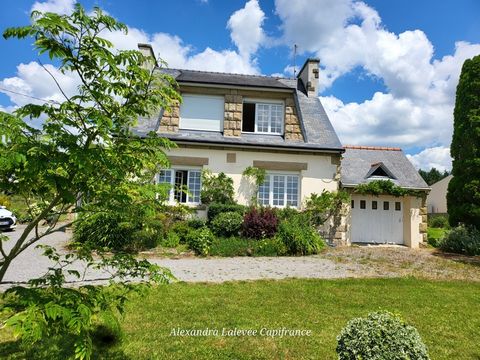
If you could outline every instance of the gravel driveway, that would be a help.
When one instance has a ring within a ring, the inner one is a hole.
[[[237,280],[277,279],[290,278],[323,278],[328,279],[352,277],[380,277],[413,276],[440,279],[454,279],[480,281],[480,260],[463,257],[448,258],[436,256],[432,250],[422,249],[413,250],[403,247],[353,247],[330,249],[320,255],[300,257],[253,257],[207,258],[186,257],[177,259],[148,257],[149,261],[170,269],[178,280],[189,282],[219,282]],[[28,248],[12,263],[3,281],[10,282],[20,282],[43,275],[52,263],[42,255],[40,249]],[[68,231],[51,234],[40,242],[56,247],[61,253],[67,253],[65,246],[72,234]],[[89,282],[102,283],[96,279],[106,278],[106,273],[92,270],[85,276]],[[24,226],[19,226],[16,231],[4,233],[12,239],[18,239]],[[83,270],[84,265],[79,262],[74,265],[78,271]],[[7,249],[13,245],[8,241],[3,245]],[[0,285],[1,289],[11,285]]]

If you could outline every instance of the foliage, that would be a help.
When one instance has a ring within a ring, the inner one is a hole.
[[[186,240],[187,244],[189,245],[190,249],[194,250],[197,254],[205,256],[209,254],[210,246],[215,238],[214,236],[208,227],[203,227],[203,228],[191,230],[188,234]]]
[[[428,221],[428,225],[429,227],[438,228],[449,228],[448,217],[444,215],[429,215]]]
[[[456,101],[454,111],[454,128],[451,146],[452,168],[453,177],[449,183],[447,195],[447,203],[450,225],[455,226],[462,223],[468,226],[479,226],[480,222],[480,54],[471,59],[467,59],[463,65],[456,91]]]
[[[305,215],[298,215],[286,220],[281,221],[278,230],[276,237],[284,244],[287,250],[287,254],[292,255],[310,255],[319,253],[321,249],[325,247],[325,243],[313,226],[308,225],[308,220]]]
[[[162,240],[161,245],[165,247],[172,248],[173,248],[177,247],[180,243],[180,236],[176,233],[172,231],[171,231],[167,233],[166,237]]]
[[[77,359],[89,359],[92,354],[92,337],[95,333],[96,321],[107,316],[113,319],[124,312],[126,302],[131,293],[141,291],[142,287],[128,284],[129,279],[148,279],[156,283],[167,283],[174,279],[170,272],[144,260],[139,261],[129,255],[123,254],[118,254],[108,257],[99,252],[99,260],[94,259],[89,251],[84,248],[79,248],[75,254],[69,254],[63,257],[58,254],[54,248],[46,245],[39,245],[44,251],[44,255],[48,257],[54,264],[44,276],[29,281],[29,287],[14,286],[3,293],[4,313],[9,315],[3,325],[13,329],[14,334],[19,337],[27,344],[32,345],[37,344],[47,338],[55,336],[68,334],[70,338],[74,340],[73,356]],[[77,287],[65,287],[64,285],[68,277],[78,280],[84,280],[85,272],[81,275],[75,268],[74,264],[79,261],[86,262],[87,269],[102,269],[111,272],[111,285],[104,287],[100,286],[84,285]],[[143,288],[148,284],[144,283]]]
[[[287,220],[299,214],[299,211],[295,208],[287,206],[288,207],[280,208],[275,208],[276,214],[279,220]]]
[[[236,204],[227,204],[217,203],[213,203],[209,205],[207,212],[207,217],[209,222],[210,222],[220,214],[226,212],[236,212],[243,216],[244,215],[246,211],[246,207],[242,205]]]
[[[394,184],[391,180],[374,180],[369,182],[357,185],[355,188],[355,193],[366,195],[366,194],[378,196],[384,194],[391,195],[396,197],[409,196],[422,197],[426,195],[423,191],[409,189],[405,189],[399,186]]]
[[[242,234],[248,238],[257,239],[261,239],[274,237],[277,231],[278,225],[278,219],[276,215],[274,210],[270,208],[262,208],[258,209],[253,206],[244,216],[242,228]]]
[[[350,198],[347,192],[343,191],[333,192],[323,190],[321,194],[312,193],[305,201],[305,208],[304,212],[306,216],[305,218],[312,226],[319,226],[323,224],[333,215],[339,212],[343,204],[348,202]]]
[[[420,175],[428,185],[432,185],[446,177],[450,175],[450,173],[446,170],[442,173],[434,167],[427,171],[421,169],[418,171]]]
[[[179,238],[179,242],[182,243],[187,243],[187,238],[192,229],[186,221],[178,221],[172,225],[169,232],[175,233]]]
[[[254,250],[254,256],[281,256],[288,255],[288,250],[285,244],[277,236],[272,238],[268,238],[260,240],[255,242]]]
[[[15,194],[26,199],[35,199],[38,209],[10,251],[0,262],[0,281],[15,258],[26,248],[33,245],[44,236],[65,227],[57,224],[59,216],[70,211],[86,210],[76,207],[81,198],[90,204],[111,204],[128,207],[137,196],[140,187],[146,186],[154,193],[161,190],[159,185],[151,185],[151,179],[161,168],[169,166],[164,150],[175,146],[172,142],[152,132],[144,138],[137,137],[131,130],[140,117],[147,117],[159,112],[160,108],[169,109],[171,104],[180,100],[174,79],[167,74],[155,70],[143,64],[152,64],[152,59],[132,50],[120,51],[113,48],[113,44],[100,36],[115,31],[127,32],[127,27],[97,8],[89,14],[77,2],[71,15],[32,12],[31,25],[6,29],[2,36],[6,38],[32,38],[34,48],[41,54],[47,54],[52,61],[58,65],[61,72],[73,73],[80,81],[74,93],[66,93],[48,67],[41,65],[63,95],[63,102],[50,101],[22,106],[12,114],[0,112],[3,133],[9,141],[0,143],[0,192]],[[52,210],[56,214],[45,231],[39,231],[38,224],[51,217]],[[30,121],[41,119],[41,129],[33,127]]]
[[[241,229],[243,221],[243,216],[236,212],[226,212],[218,214],[211,223],[210,227],[215,234],[219,236],[223,236],[227,237],[231,236],[238,235]]]
[[[0,204],[1,206],[5,206],[7,208],[11,208],[11,203],[10,199],[7,195],[3,194],[0,193]]]
[[[210,248],[210,255],[215,256],[231,257],[236,256],[281,256],[287,254],[287,250],[284,244],[276,238],[270,238],[259,240],[250,239],[236,236],[233,236],[228,238],[217,237],[213,242]]]
[[[443,228],[438,228],[428,227],[427,230],[427,240],[428,244],[436,248],[439,247],[441,242],[447,231]]]
[[[480,255],[480,230],[473,227],[467,227],[461,224],[460,226],[453,228],[439,241],[439,245],[440,249],[444,251],[474,256],[475,255]]]
[[[413,326],[407,324],[398,316],[386,311],[380,312],[372,312],[365,318],[355,318],[350,320],[337,338],[337,346],[336,351],[340,360],[363,359],[380,360],[429,359],[427,349],[418,332]]]
[[[251,201],[251,205],[257,205],[257,199],[259,188],[265,181],[266,179],[267,174],[265,169],[258,168],[253,166],[249,166],[243,171],[242,175],[246,177],[248,179],[253,183],[254,189]]]
[[[229,177],[222,172],[217,175],[213,175],[210,170],[202,170],[202,177],[201,202],[206,205],[213,203],[234,204],[234,196],[233,179]]]
[[[188,226],[193,229],[197,229],[206,226],[206,221],[203,219],[198,218],[194,218],[188,221]]]

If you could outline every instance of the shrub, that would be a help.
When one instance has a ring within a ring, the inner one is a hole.
[[[284,207],[286,208],[274,209],[276,210],[276,214],[279,220],[287,220],[299,214],[299,212],[297,209],[290,207]]]
[[[433,228],[448,228],[449,226],[448,219],[446,216],[442,215],[431,215],[428,222],[429,223],[428,225]]]
[[[215,239],[212,243],[210,250],[210,255],[230,257],[235,256],[248,256],[253,254],[254,250],[254,246],[257,241],[240,237],[233,237],[226,238],[220,237]]]
[[[236,212],[242,215],[243,216],[244,215],[246,211],[246,207],[242,205],[236,204],[213,203],[209,205],[207,213],[208,221],[209,222],[211,222],[215,217],[221,213],[228,212]]]
[[[233,179],[229,177],[222,172],[217,175],[213,175],[209,170],[204,170],[202,173],[202,179],[201,202],[205,204],[215,203],[232,204],[234,203],[234,196]]]
[[[277,237],[285,246],[289,255],[308,255],[317,253],[326,245],[318,233],[307,221],[304,216],[298,215],[288,220],[284,220],[280,223],[277,234]]]
[[[161,238],[154,232],[150,230],[144,229],[140,229],[142,230],[137,230],[133,232],[131,241],[128,242],[121,247],[121,250],[132,251],[130,252],[135,252],[146,249],[151,249],[156,247],[160,241]]]
[[[187,243],[187,238],[189,234],[193,229],[188,225],[188,222],[184,221],[178,221],[173,224],[170,229],[169,233],[172,232],[176,234],[179,238],[179,242],[182,243]]]
[[[480,255],[480,230],[472,227],[468,228],[464,226],[458,226],[458,227],[451,229],[448,233],[444,238],[440,240],[439,245],[440,249],[444,251],[474,256],[475,255]]]
[[[429,359],[427,349],[418,332],[413,326],[405,324],[399,316],[384,311],[371,313],[365,318],[355,318],[350,320],[337,338],[337,346],[336,351],[340,360],[362,359],[381,360]]]
[[[243,221],[243,217],[239,213],[233,212],[226,212],[218,215],[214,219],[211,224],[211,228],[214,233],[219,236],[223,236],[227,237],[231,236],[238,235],[242,226]]]
[[[165,247],[172,248],[173,248],[177,247],[180,243],[180,238],[177,233],[173,232],[169,232],[163,240],[162,239],[161,245]]]
[[[206,221],[203,219],[202,219],[195,218],[188,221],[188,226],[193,229],[198,229],[203,227],[206,226]]]
[[[189,246],[191,250],[195,251],[197,254],[205,256],[209,254],[210,245],[211,245],[215,238],[209,228],[205,227],[199,229],[195,229],[189,232],[186,241]]]
[[[11,203],[10,199],[7,195],[3,194],[0,194],[0,205],[9,208],[11,207]]]
[[[280,256],[287,255],[287,249],[284,243],[275,237],[276,238],[269,238],[258,241],[254,244],[254,256]]]
[[[277,231],[278,225],[278,219],[273,209],[267,208],[263,208],[259,209],[255,208],[251,208],[245,215],[243,221],[242,231],[243,235],[248,238],[259,239],[269,238],[274,237]]]

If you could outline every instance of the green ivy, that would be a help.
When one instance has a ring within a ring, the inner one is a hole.
[[[258,204],[257,203],[257,198],[259,187],[265,182],[267,174],[265,169],[261,169],[253,166],[249,166],[243,171],[242,175],[253,181],[255,186],[255,190],[252,197],[251,202],[254,205]]]
[[[354,189],[354,192],[363,195],[373,195],[377,196],[379,195],[386,194],[391,195],[397,197],[408,196],[421,197],[425,196],[425,192],[420,190],[406,189],[394,184],[391,180],[375,180],[370,182],[357,185]]]

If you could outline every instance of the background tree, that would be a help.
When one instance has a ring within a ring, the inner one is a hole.
[[[431,185],[437,182],[450,175],[450,173],[446,170],[442,173],[438,170],[436,168],[432,168],[428,171],[426,171],[421,169],[420,168],[419,173],[428,185]]]
[[[453,226],[463,223],[467,225],[480,226],[480,55],[464,61],[456,94],[456,102],[454,112],[454,129],[451,147],[451,155],[453,159],[452,168],[453,177],[449,184],[447,196],[447,204],[450,224]]]

